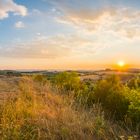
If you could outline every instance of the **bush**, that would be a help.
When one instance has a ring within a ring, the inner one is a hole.
[[[77,91],[79,89],[80,85],[80,79],[77,73],[73,72],[63,72],[57,75],[56,76],[54,79],[54,83],[60,90],[65,91]]]
[[[80,88],[75,94],[76,101],[82,105],[90,107],[95,103],[94,90],[94,84],[90,82],[86,82],[88,83],[82,83]]]
[[[134,78],[130,80],[129,80],[128,84],[127,84],[129,88],[134,89],[140,88],[140,77],[138,76]]]
[[[128,108],[129,102],[127,98],[125,96],[125,91],[126,93],[125,86],[122,85],[118,77],[116,76],[111,76],[109,77],[104,80],[102,80],[98,82],[97,83],[95,87],[95,100],[96,102],[100,102],[104,108],[108,110],[110,113],[114,115],[116,119],[124,119],[122,118],[126,115]]]
[[[135,89],[131,90],[129,88],[129,94],[127,94],[127,98],[128,98],[130,103],[128,109],[128,117],[130,118],[133,125],[133,126],[137,126],[140,125],[140,90],[136,89],[138,90]]]

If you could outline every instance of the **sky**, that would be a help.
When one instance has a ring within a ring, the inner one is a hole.
[[[0,0],[0,69],[41,69],[91,69],[110,68],[114,68],[119,61],[124,61],[127,67],[140,68],[140,0],[70,0]]]

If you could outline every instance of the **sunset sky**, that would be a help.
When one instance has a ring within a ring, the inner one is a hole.
[[[110,67],[108,68],[113,68],[118,62],[123,61],[129,67],[140,68],[140,0],[0,0],[0,69],[96,69]]]

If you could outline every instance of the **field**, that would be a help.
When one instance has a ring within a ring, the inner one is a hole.
[[[94,97],[94,102],[91,100],[93,99],[91,89],[85,90],[84,84],[82,84],[83,90],[79,90],[77,86],[81,80],[77,82],[78,76],[74,73],[62,73],[57,74],[54,78],[56,80],[47,80],[47,76],[39,75],[38,74],[27,76],[1,76],[0,79],[0,119],[0,136],[2,140],[21,140],[29,140],[27,139],[40,140],[50,139],[57,140],[75,140],[93,140],[91,139],[100,140],[114,140],[118,139],[123,140],[127,139],[131,140],[135,140],[139,139],[139,130],[135,129],[132,125],[132,123],[124,123],[124,120],[119,119],[112,116],[110,108],[105,108],[102,106],[102,102],[96,102]],[[117,114],[122,111],[120,107]],[[67,77],[69,79],[67,85],[65,85],[67,81]],[[137,119],[137,124],[140,123]],[[96,91],[94,94],[96,95]]]
[[[122,72],[124,71],[113,71],[109,70],[111,71],[104,70],[102,71],[97,71],[93,73],[94,72],[89,72],[88,74],[84,74],[80,76],[81,78],[81,80],[85,80],[86,81],[90,80],[93,81],[97,81],[101,79],[104,79],[110,75],[115,75],[119,76],[122,81],[123,82],[127,82],[128,81],[137,75],[139,73],[137,73],[126,71]]]

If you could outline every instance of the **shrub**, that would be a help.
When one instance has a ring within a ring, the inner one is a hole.
[[[134,79],[129,80],[128,84],[127,84],[129,88],[134,89],[140,88],[140,77],[138,76],[136,77],[132,78]]]
[[[126,93],[125,86],[122,85],[118,77],[113,75],[109,77],[104,80],[102,80],[98,82],[97,83],[95,87],[95,100],[96,102],[100,102],[104,108],[108,110],[110,113],[114,115],[116,119],[122,119],[127,112],[129,103],[127,98],[125,96],[125,91]]]
[[[130,88],[128,93],[130,93],[126,95],[129,100],[130,104],[128,108],[128,117],[131,119],[133,126],[137,126],[140,125],[140,90],[139,89],[135,90],[137,89],[130,90]]]
[[[60,90],[65,91],[77,91],[79,89],[80,85],[80,79],[77,73],[73,72],[63,72],[61,73],[55,76],[57,77],[54,78],[55,82],[54,83]]]
[[[82,83],[80,88],[75,94],[76,101],[82,105],[90,107],[95,103],[94,90],[94,84],[92,82],[88,82],[86,83]]]

